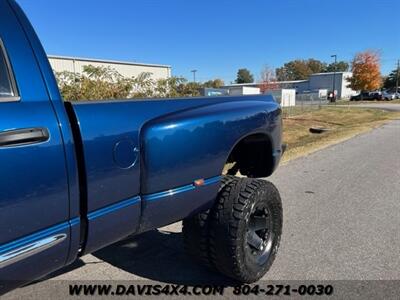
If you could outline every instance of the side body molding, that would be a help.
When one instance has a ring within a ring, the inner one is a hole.
[[[0,269],[7,266],[22,260],[39,253],[56,245],[60,243],[66,239],[68,235],[61,233],[63,234],[57,234],[31,243],[11,250],[11,251],[0,254]]]

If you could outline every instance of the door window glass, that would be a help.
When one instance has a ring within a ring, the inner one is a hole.
[[[2,44],[0,40],[0,101],[5,98],[12,98],[17,96],[16,93],[14,86],[14,79],[12,76],[11,70],[8,61],[3,44]]]

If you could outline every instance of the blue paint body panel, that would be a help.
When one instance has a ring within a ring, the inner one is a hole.
[[[90,253],[117,241],[137,231],[139,224],[141,208],[141,201],[140,197],[134,197],[134,198],[126,200],[110,206],[97,210],[88,214],[88,230],[87,241],[85,249],[85,253]]]
[[[199,212],[209,209],[213,204],[219,189],[221,176],[214,177],[204,181],[204,185],[200,186],[196,186],[192,184],[187,185],[166,191],[143,196],[143,212],[142,221],[140,225],[140,232],[167,225]]]
[[[30,49],[35,60],[40,69],[43,82],[47,90],[47,94],[53,108],[57,122],[58,128],[61,134],[61,139],[63,143],[64,154],[65,158],[64,162],[66,166],[66,179],[68,183],[69,209],[69,218],[77,218],[80,214],[80,203],[78,173],[77,164],[77,160],[74,141],[71,127],[71,123],[67,115],[62,98],[60,94],[54,74],[46,54],[41,43],[28,19],[22,10],[15,1],[7,1],[13,11],[25,33],[26,38],[29,42],[31,49]],[[79,226],[74,226],[71,230],[71,243],[67,262],[70,263],[77,258],[79,248],[80,232]],[[31,84],[27,87],[35,93],[37,92],[34,86]],[[23,62],[28,58],[21,56],[16,59]]]
[[[188,184],[199,178],[209,178],[220,174],[231,150],[240,139],[252,133],[263,133],[270,136],[275,150],[280,150],[281,140],[280,107],[270,96],[245,96],[241,97],[193,98],[188,99],[104,101],[94,101],[72,104],[79,123],[84,146],[86,170],[87,170],[89,211],[120,201],[139,194],[149,194]],[[123,169],[116,164],[113,155],[113,151],[117,142],[128,139],[132,141],[139,151],[141,159],[131,169]],[[101,123],[97,120],[107,120]],[[278,156],[275,164],[279,162]],[[143,178],[141,183],[139,177]]]
[[[217,195],[222,169],[229,155],[238,142],[250,135],[260,134],[270,139],[273,155],[271,172],[277,167],[281,154],[281,109],[271,96],[218,97],[154,100],[91,101],[65,105],[61,97],[52,70],[42,46],[26,16],[13,0],[0,0],[0,38],[5,47],[18,90],[19,101],[0,101],[0,133],[16,129],[45,128],[49,133],[49,140],[27,145],[0,147],[0,293],[45,275],[72,262],[80,255],[95,251],[129,235],[160,227],[182,219],[211,207]],[[64,238],[61,242],[33,253],[2,268],[1,258],[13,251],[20,251],[21,246],[51,238],[55,234],[62,234]],[[204,179],[204,184],[200,186],[193,184],[197,179]]]
[[[97,101],[76,103],[72,105],[79,127],[84,151],[87,188],[87,206],[89,215],[97,210],[139,195],[143,197],[140,231],[153,229],[186,217],[195,211],[212,204],[216,196],[216,189],[206,188],[195,192],[168,196],[165,201],[149,204],[146,200],[154,194],[189,185],[198,179],[219,176],[230,153],[238,141],[250,134],[262,133],[269,136],[273,142],[274,152],[278,154],[274,160],[274,167],[279,163],[281,146],[280,107],[270,96],[247,96],[245,97],[231,97],[152,100]],[[126,156],[136,163],[127,168],[122,166],[116,159],[116,146],[122,142],[131,145]],[[138,224],[141,206],[137,206],[131,217],[132,224]],[[101,240],[92,240],[96,237],[89,234],[87,244],[101,244]],[[113,232],[125,232],[125,228],[117,224]],[[186,202],[182,201],[182,197],[188,197],[197,201]],[[89,233],[92,225],[89,221]]]
[[[7,247],[17,247],[21,241],[28,240],[36,233],[43,232],[50,237],[52,228],[60,224],[66,225],[59,231],[66,234],[65,240],[53,247],[10,265],[0,268],[0,293],[14,286],[16,282],[24,283],[38,278],[65,265],[70,251],[70,231],[72,226],[66,222],[70,219],[70,199],[69,195],[70,187],[65,157],[64,141],[60,129],[60,124],[55,113],[42,72],[32,48],[21,19],[15,14],[15,6],[13,2],[0,0],[0,37],[5,48],[17,86],[19,98],[12,101],[0,101],[0,132],[6,132],[12,130],[32,128],[46,128],[49,133],[49,140],[27,145],[12,145],[0,148],[0,246],[5,252]]]
[[[274,134],[273,128],[277,127],[274,119],[270,120],[270,113],[278,109],[277,104],[267,96],[249,96],[240,97],[241,101],[231,101],[239,98],[225,98],[223,102],[220,98],[216,98],[217,103],[170,114],[148,122],[142,130],[142,151],[144,168],[142,168],[142,192],[146,194],[164,190],[192,182],[200,178],[208,178],[220,175],[231,151],[238,141],[250,134],[263,133],[267,135]],[[280,149],[280,138],[273,137],[277,141],[274,149]],[[279,130],[275,133],[279,136]]]
[[[67,251],[64,251],[70,247],[70,240],[69,236],[70,230],[70,225],[67,223],[62,223],[66,225],[58,228],[49,228],[45,231],[41,232],[40,237],[38,234],[33,240],[58,233],[59,234],[64,234],[68,237],[64,241],[34,256],[31,256],[19,262],[0,269],[0,295],[17,287],[39,278],[51,272],[64,266],[67,259]],[[31,235],[24,238],[25,242],[31,239]]]

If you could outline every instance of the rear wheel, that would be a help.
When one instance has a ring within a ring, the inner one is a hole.
[[[225,175],[215,204],[213,208],[205,212],[184,220],[183,225],[183,231],[185,248],[191,256],[208,267],[215,269],[227,276],[241,282],[250,283],[259,280],[270,268],[275,258],[279,246],[282,229],[282,206],[279,192],[273,184],[267,181],[257,179],[241,178]]]
[[[183,220],[183,230],[184,247],[187,254],[200,263],[209,268],[212,268],[212,264],[210,260],[209,251],[209,224],[208,220],[209,214],[209,210],[207,211]]]
[[[235,178],[220,191],[216,205],[212,211],[210,229],[210,250],[211,260],[216,269],[225,275],[241,282],[251,283],[260,279],[270,268],[275,258],[279,246],[282,229],[282,206],[279,192],[273,184],[263,180],[243,178]]]
[[[211,269],[214,269],[214,265],[212,261],[211,261],[209,240],[210,234],[210,213],[211,209],[206,211],[190,217],[183,220],[183,234],[184,246],[186,253],[190,256],[195,260],[205,266]],[[220,191],[228,184],[236,178],[232,176],[224,176],[221,181]]]

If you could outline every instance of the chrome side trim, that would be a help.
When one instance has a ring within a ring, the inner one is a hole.
[[[204,185],[200,186],[195,186],[194,183],[193,183],[183,186],[165,191],[155,193],[142,196],[143,201],[149,201],[158,200],[167,197],[175,195],[179,193],[181,193],[191,191],[197,189],[213,184],[219,183],[222,177],[223,176],[216,176],[206,179],[204,179]]]
[[[17,262],[27,258],[43,251],[60,243],[66,239],[67,235],[65,234],[58,234],[53,236],[49,237],[43,239],[23,246],[5,253],[0,255],[0,269],[9,265]]]

